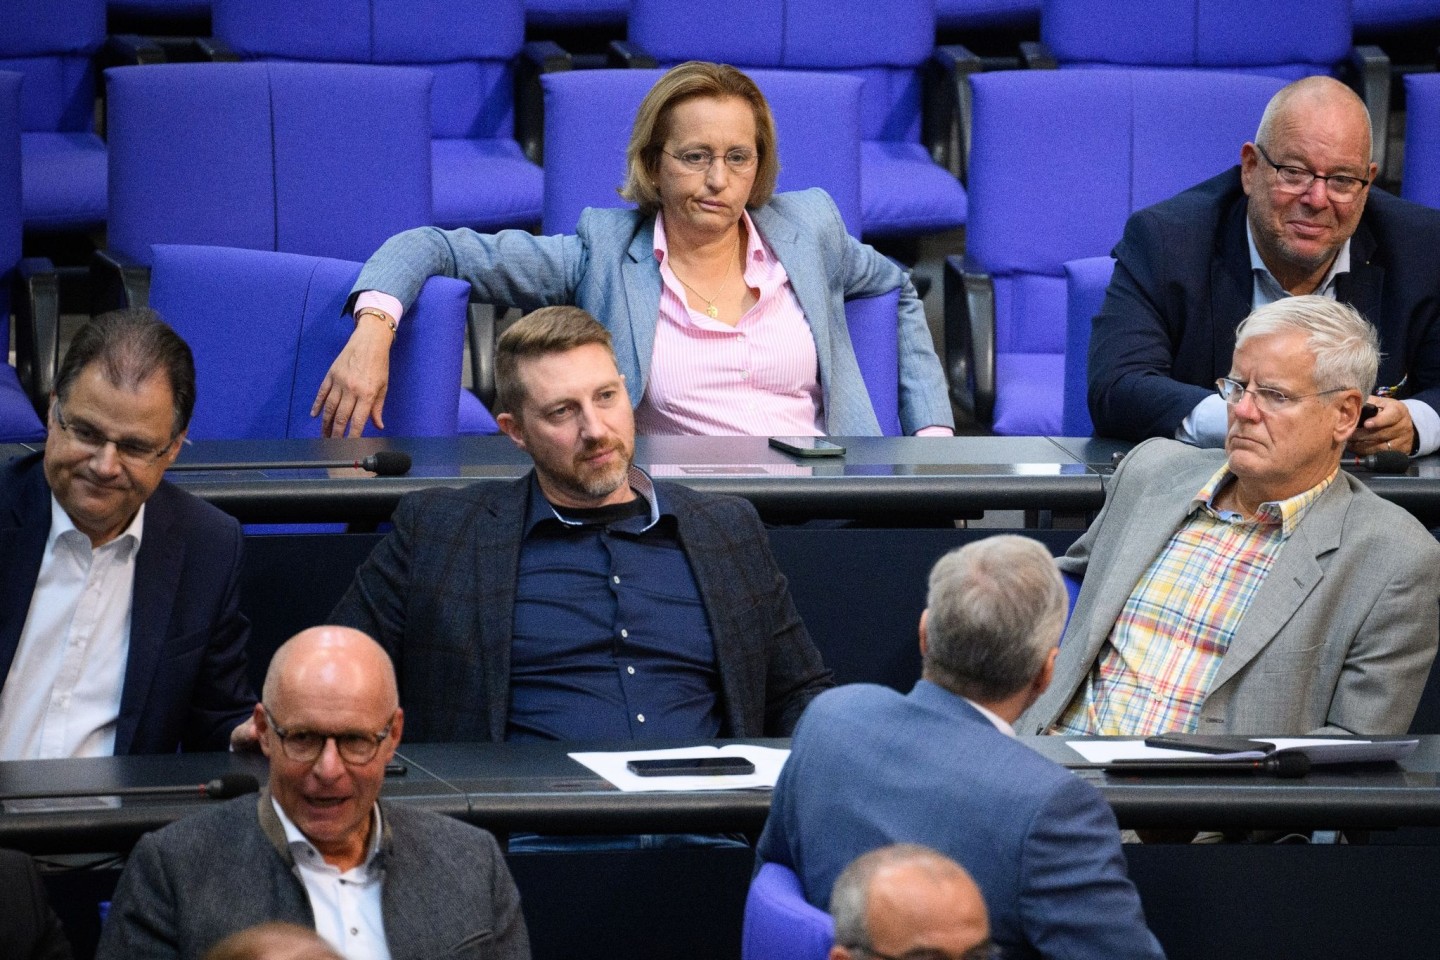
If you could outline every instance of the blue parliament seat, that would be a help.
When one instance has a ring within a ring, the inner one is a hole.
[[[834,938],[834,922],[829,914],[809,904],[804,896],[799,877],[787,867],[777,863],[763,863],[751,882],[745,904],[742,932],[741,960],[826,960]]]
[[[0,70],[0,318],[4,318],[4,351],[8,356],[11,292],[18,286],[21,258],[22,216],[21,211],[21,144],[20,123],[22,74]],[[5,362],[7,358],[0,358],[0,442],[33,441],[45,438],[45,430],[29,395],[23,388],[16,369]]]
[[[1264,107],[1283,82],[1275,78],[1190,71],[1076,70],[1068,71],[1008,71],[973,75],[974,129],[970,184],[971,210],[965,257],[946,259],[946,367],[954,400],[981,424],[1005,435],[1056,435],[1061,431],[1065,358],[1066,284],[1063,265],[1072,259],[1109,254],[1131,212],[1164,199],[1238,162],[1240,145],[1252,137]]]
[[[320,420],[309,415],[317,387],[354,326],[341,309],[362,266],[356,262],[267,251],[208,246],[156,244],[149,302],[190,345],[195,355],[198,394],[189,433],[192,439],[271,439],[320,436]],[[391,437],[447,436],[456,434],[469,285],[451,278],[432,277],[405,318],[408,335],[398,338],[391,355],[391,386],[385,405],[386,428],[373,433]]]
[[[1316,74],[1334,75],[1352,83],[1366,101],[1375,135],[1375,160],[1384,168],[1391,83],[1389,60],[1377,46],[1353,46],[1351,0],[1268,0],[1262,4],[1241,0],[1174,0],[1160,4],[1146,0],[1043,0],[1039,44],[1021,44],[1024,57],[1034,66],[1193,69],[1254,73],[1290,81]]]
[[[690,59],[721,61],[743,69],[782,69],[844,72],[861,78],[861,175],[862,231],[866,237],[917,235],[963,226],[968,211],[965,191],[957,178],[960,160],[945,148],[954,129],[951,116],[924,115],[926,77],[945,72],[935,48],[935,12],[933,0],[896,0],[880,5],[865,0],[796,0],[731,7],[717,25],[713,5],[696,0],[632,0],[628,35],[630,43],[665,67]],[[946,156],[949,168],[936,163],[934,156]]]
[[[1041,0],[936,0],[936,26],[942,30],[977,30],[997,28],[1029,28],[1039,26]]]
[[[526,26],[546,28],[623,28],[626,23],[629,11],[629,0],[524,0]]]
[[[1093,318],[1098,314],[1114,269],[1114,261],[1109,255],[1071,260],[1063,265],[1066,283],[1066,328],[1063,401],[1061,431],[1067,437],[1092,435],[1093,427],[1088,408],[1088,351]]]
[[[106,41],[105,0],[8,0],[0,12],[0,69],[25,75],[22,99],[23,212],[27,231],[64,231],[95,228],[104,224],[106,212],[106,149],[93,124],[96,81],[93,58]]]
[[[214,39],[245,59],[407,66],[427,69],[435,76],[428,109],[432,130],[433,222],[440,227],[471,227],[482,231],[533,226],[540,220],[542,181],[540,168],[526,157],[516,137],[515,70],[524,49],[524,10],[521,0],[494,0],[458,4],[435,0],[290,0],[282,5],[269,0],[214,0]],[[374,148],[380,136],[364,127],[353,128],[348,151],[362,153]]]
[[[1404,161],[1401,193],[1404,198],[1433,207],[1440,208],[1440,74],[1410,74],[1404,78],[1407,104]]]

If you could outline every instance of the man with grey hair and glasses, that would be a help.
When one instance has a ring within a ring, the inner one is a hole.
[[[1440,544],[1416,519],[1338,468],[1378,369],[1376,332],[1353,308],[1322,296],[1286,298],[1256,310],[1239,327],[1230,371],[1215,384],[1229,411],[1225,450],[1202,450],[1160,438],[1139,445],[1126,456],[1109,483],[1102,513],[1059,563],[1064,572],[1084,578],[1049,691],[1020,719],[1020,732],[1143,736],[1165,732],[1212,734],[1403,734],[1410,724],[1436,651],[1440,594]]]
[[[930,573],[927,607],[918,624],[923,676],[908,695],[868,683],[843,686],[819,695],[801,717],[757,851],[761,860],[786,865],[798,874],[807,901],[820,908],[828,902],[842,870],[862,853],[897,842],[922,843],[953,858],[971,874],[984,896],[994,943],[1009,956],[1039,955],[1098,960],[1163,956],[1146,925],[1137,892],[1127,876],[1116,820],[1095,788],[1013,738],[1011,724],[1049,685],[1067,607],[1067,594],[1048,550],[1032,539],[1002,534],[972,543],[941,557]]]
[[[923,845],[902,843],[883,847],[861,855],[839,875],[831,895],[829,909],[835,924],[835,939],[828,960],[994,960],[996,955],[982,894],[970,875],[951,859]]]
[[[1226,375],[1238,323],[1253,310],[1287,296],[1313,294],[1349,303],[1376,326],[1384,353],[1378,375],[1366,388],[1379,411],[1358,424],[1349,445],[1362,456],[1386,449],[1424,454],[1440,449],[1440,274],[1433,253],[1440,245],[1440,212],[1394,197],[1376,188],[1368,110],[1352,90],[1330,77],[1314,76],[1286,85],[1268,103],[1253,141],[1242,146],[1239,166],[1133,215],[1112,255],[1118,260],[1101,310],[1094,320],[1089,350],[1088,401],[1097,434],[1131,440],[1164,436],[1207,447],[1220,447],[1226,438],[1226,404],[1210,390],[1216,378]]]

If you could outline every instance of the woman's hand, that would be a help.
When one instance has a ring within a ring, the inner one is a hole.
[[[395,336],[387,323],[372,314],[362,314],[357,320],[355,329],[346,345],[328,371],[318,391],[310,413],[312,417],[322,413],[322,436],[361,436],[368,420],[373,420],[377,428],[383,428],[383,408],[388,386],[389,350]]]

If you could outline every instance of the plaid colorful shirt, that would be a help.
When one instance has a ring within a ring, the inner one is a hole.
[[[1232,478],[1227,465],[1217,471],[1191,502],[1188,517],[1137,583],[1101,651],[1096,664],[1056,724],[1057,733],[1120,736],[1144,736],[1164,732],[1193,732],[1218,668],[1248,608],[1284,544],[1310,506],[1334,480],[1338,470],[1314,487],[1285,501],[1262,503],[1254,519],[1214,508],[1214,498]]]

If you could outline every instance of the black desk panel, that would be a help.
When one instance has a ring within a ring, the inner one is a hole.
[[[386,780],[385,797],[444,813],[498,832],[591,833],[758,831],[769,812],[769,791],[700,791],[688,793],[623,793],[566,755],[575,750],[677,746],[672,741],[649,744],[565,744],[561,743],[401,745],[408,774]],[[1339,768],[1288,781],[1242,776],[1121,778],[1081,771],[1104,793],[1122,827],[1377,829],[1440,825],[1440,737],[1423,737],[1421,750],[1398,766]],[[128,850],[140,835],[215,802],[181,799],[127,799],[112,809],[0,814],[0,845],[39,853]],[[264,779],[265,767],[258,757],[203,755],[0,763],[0,794],[23,790],[198,784],[228,770],[246,769]],[[1060,738],[1026,738],[1031,747],[1062,762],[1079,760]],[[786,741],[758,740],[752,742],[783,747]]]

